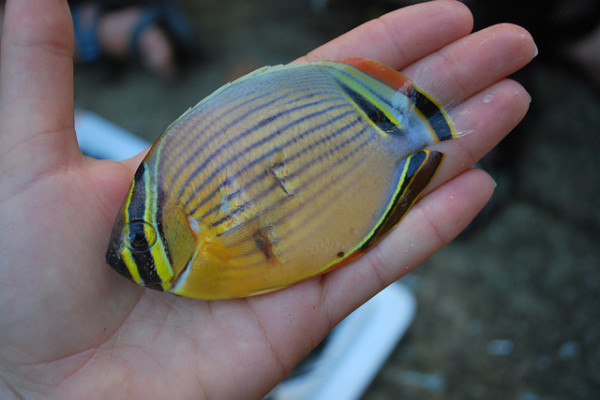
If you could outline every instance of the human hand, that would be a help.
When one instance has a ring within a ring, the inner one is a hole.
[[[446,244],[462,230],[490,198],[494,184],[485,172],[470,168],[519,122],[528,108],[529,96],[518,83],[503,78],[527,64],[535,55],[535,45],[525,30],[511,25],[495,26],[471,35],[472,16],[459,2],[436,1],[405,8],[366,24],[308,54],[296,62],[355,56],[371,58],[399,69],[444,105],[452,102],[451,116],[457,128],[471,133],[459,139],[434,145],[447,156],[445,162],[418,202],[393,232],[358,261],[332,272],[274,293],[243,299],[209,302],[183,298],[138,287],[105,266],[104,256],[112,225],[141,156],[121,163],[90,159],[80,154],[73,126],[72,28],[66,0],[8,0],[2,40],[0,75],[0,277],[0,397],[58,398],[259,398],[278,382],[346,315]]]

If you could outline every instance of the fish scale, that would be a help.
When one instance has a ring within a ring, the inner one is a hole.
[[[242,165],[241,168],[232,174],[234,176],[243,174],[246,168],[250,167],[260,162],[268,162],[267,157],[268,159],[269,154],[277,151],[280,149],[287,149],[290,143],[282,143],[279,141],[274,140],[277,136],[281,137],[280,132],[286,130],[285,128],[283,129],[274,129],[275,133],[267,136],[267,138],[262,138],[248,146],[242,147],[239,153],[234,153],[222,164],[214,171],[209,176],[204,182],[205,184],[209,183],[212,177],[230,165],[253,149],[257,149],[257,152],[252,154],[247,163]],[[261,145],[264,139],[272,139],[266,141],[266,144],[271,146],[267,148]],[[200,205],[207,199],[195,199],[198,200]],[[301,132],[300,134],[293,136],[296,137],[301,136]],[[191,212],[195,213],[195,208],[193,208]],[[294,126],[294,122],[288,125]],[[265,153],[257,153],[262,150]],[[204,171],[204,175],[208,173],[208,171]]]
[[[332,112],[338,107],[330,106],[325,110],[319,110],[312,113],[308,112],[306,105],[301,105],[297,111],[301,117],[291,121],[286,124],[282,119],[283,113],[279,113],[260,120],[257,124],[235,136],[235,140],[231,140],[218,149],[232,155],[221,163],[205,182],[210,181],[210,177],[217,174],[221,170],[225,168],[238,158],[258,147],[265,148],[260,146],[266,139],[259,130],[264,128],[274,132],[270,136],[279,139],[285,131],[303,122],[299,120],[310,119],[328,111]],[[207,169],[196,168],[190,177],[197,175],[201,170],[203,174],[208,173]],[[231,149],[233,145],[238,145],[234,148],[240,149],[238,154],[232,154]],[[252,138],[246,138],[253,133],[260,136],[251,142]],[[266,143],[277,146],[277,141],[271,140]],[[217,150],[214,154],[221,153]],[[252,157],[254,160],[254,153]]]
[[[236,130],[240,126],[248,132],[253,133],[246,129],[250,123],[252,115],[253,117],[265,107],[285,101],[289,94],[282,94],[276,91],[272,97],[264,96],[261,98],[262,102],[257,104],[257,99],[247,105],[245,100],[238,106],[230,109],[228,113],[222,115],[212,121],[213,124],[218,123],[218,129],[211,128],[211,131],[215,137],[219,138],[219,142],[210,139],[201,141],[194,146],[195,151],[184,158],[184,162],[178,164],[185,167],[189,164],[190,160],[203,159],[203,163],[199,164],[197,170],[211,160],[235,140],[239,140],[240,136]],[[210,145],[215,145],[220,146],[216,150],[209,154],[207,154],[211,149]],[[192,118],[195,114],[191,113],[186,119]],[[203,128],[195,128],[200,132]],[[235,102],[235,97],[229,100]],[[179,161],[181,155],[175,159]],[[198,135],[190,135],[194,138]],[[180,167],[179,173],[183,172]],[[182,146],[178,144],[176,148]],[[234,110],[238,113],[233,114]],[[180,191],[179,195],[183,195]],[[309,92],[314,94],[314,91]]]
[[[262,68],[225,86],[203,100],[176,120],[155,143],[138,169],[122,211],[115,222],[106,261],[119,272],[138,284],[188,297],[215,299],[255,295],[282,288],[348,263],[377,243],[399,222],[438,169],[443,157],[440,153],[421,149],[427,145],[457,136],[444,109],[431,97],[398,72],[374,61],[356,58]]]

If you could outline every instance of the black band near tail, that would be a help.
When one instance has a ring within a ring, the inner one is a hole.
[[[413,86],[410,94],[410,98],[417,108],[427,119],[437,137],[441,141],[448,140],[453,138],[452,129],[446,117],[438,105],[437,105],[421,92]]]

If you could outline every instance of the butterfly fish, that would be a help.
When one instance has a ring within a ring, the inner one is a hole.
[[[187,297],[213,299],[244,297],[273,291],[327,272],[354,259],[374,245],[399,222],[437,171],[443,159],[443,153],[424,149],[428,145],[458,136],[445,110],[431,97],[394,69],[374,61],[360,58],[345,59],[262,68],[220,88],[179,117],[154,144],[136,172],[128,194],[115,222],[106,258],[109,265],[137,284]]]

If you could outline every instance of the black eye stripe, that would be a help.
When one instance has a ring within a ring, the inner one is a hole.
[[[139,219],[128,222],[128,231],[124,238],[126,245],[129,249],[138,271],[142,285],[155,289],[162,290],[160,277],[158,275],[154,264],[154,260],[151,249],[157,242],[157,233],[155,228],[150,224],[142,220]]]
[[[136,171],[133,182],[135,189],[131,196],[127,211],[129,219],[128,226],[129,231],[123,238],[127,247],[129,248],[143,286],[158,290],[162,290],[161,281],[156,269],[153,256],[151,249],[156,243],[162,227],[146,222],[144,219],[148,202],[148,196],[154,195],[146,183],[145,175],[147,171],[147,167],[146,163],[142,163]]]
[[[146,204],[147,190],[145,181],[143,177],[146,171],[146,167],[145,163],[142,163],[137,170],[134,177],[133,184],[135,189],[131,194],[131,196],[127,210],[130,221],[135,220],[141,219],[144,217],[144,213]]]

